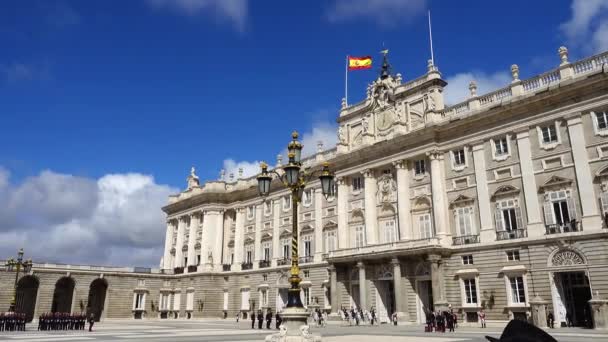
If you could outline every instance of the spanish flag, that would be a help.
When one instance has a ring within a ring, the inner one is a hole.
[[[348,71],[352,70],[369,69],[372,67],[372,60],[371,56],[357,57],[348,56]]]

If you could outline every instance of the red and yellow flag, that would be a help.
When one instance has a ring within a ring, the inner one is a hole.
[[[357,57],[348,56],[348,70],[352,70],[369,69],[372,67],[372,60],[371,56]]]

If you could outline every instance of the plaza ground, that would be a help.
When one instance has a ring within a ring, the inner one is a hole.
[[[36,342],[59,341],[167,341],[173,342],[192,341],[263,341],[266,335],[278,332],[274,330],[252,330],[250,321],[242,321],[238,323],[232,320],[212,320],[190,321],[156,320],[137,321],[133,320],[109,320],[96,324],[92,333],[85,331],[36,331],[37,323],[28,324],[26,332],[0,332],[0,341]],[[368,341],[399,342],[403,341],[436,342],[485,341],[484,335],[500,336],[502,327],[492,327],[485,329],[470,327],[461,327],[454,333],[439,334],[435,333],[423,333],[423,327],[418,325],[406,326],[393,326],[389,325],[373,326],[359,326],[331,325],[324,328],[312,328],[313,333],[323,335],[323,341],[334,342],[351,342]],[[563,328],[548,331],[559,341],[586,341],[591,342],[608,340],[608,332],[575,328]]]

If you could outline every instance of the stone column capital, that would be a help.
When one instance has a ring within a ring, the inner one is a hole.
[[[477,151],[482,150],[484,149],[485,141],[483,140],[478,140],[472,143],[471,142],[473,152]]]
[[[517,129],[514,130],[515,136],[516,134],[516,139],[524,139],[529,137],[529,127],[525,126],[527,127],[521,127]]]
[[[361,173],[364,177],[365,178],[374,178],[374,170],[372,169],[368,169],[361,171]]]
[[[442,257],[440,255],[434,254],[430,254],[427,256],[427,260],[432,263],[435,263],[440,264],[442,260]]]
[[[572,125],[582,124],[581,112],[574,112],[576,113],[571,113],[565,116],[566,121],[568,126],[574,126]]]
[[[336,272],[336,268],[334,264],[329,264],[331,265],[328,265],[327,269],[328,271],[334,273],[332,272]]]
[[[395,168],[399,170],[400,169],[407,169],[408,161],[409,160],[403,159],[402,160],[394,161],[392,163]]]
[[[245,209],[243,208],[245,207],[236,207],[235,209],[236,213],[241,214],[243,214]]]
[[[344,176],[338,176],[340,177],[336,177],[336,184],[340,186],[341,185],[346,185],[346,180]]]
[[[438,149],[434,149],[426,153],[427,157],[432,161],[441,159],[442,157],[443,159],[443,151],[442,151]]]
[[[363,261],[359,261],[356,263],[356,267],[361,270],[361,269],[365,269],[365,263],[364,265]]]
[[[400,266],[401,264],[398,258],[392,258],[390,262],[391,265],[395,267],[396,266]]]

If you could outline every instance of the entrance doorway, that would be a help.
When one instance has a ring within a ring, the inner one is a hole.
[[[356,283],[352,283],[351,281],[350,292],[350,304],[351,308],[355,308],[356,309],[360,308],[360,288],[358,282]],[[366,308],[362,308],[360,309],[364,309]]]
[[[375,281],[376,290],[376,310],[378,319],[380,323],[390,323],[390,317],[395,311],[395,304],[394,289],[392,285],[392,281],[380,280]]]
[[[287,304],[288,300],[288,289],[286,288],[278,288],[277,291],[276,308],[276,312],[280,312],[284,309]]]
[[[75,281],[70,277],[62,277],[56,282],[51,309],[53,313],[57,312],[64,313],[72,313],[72,304],[75,285]]]
[[[560,272],[554,273],[554,277],[555,291],[554,295],[555,307],[555,319],[556,323],[564,327],[569,323],[574,326],[583,327],[591,326],[591,320],[590,311],[588,303],[592,296],[588,278],[584,271],[577,271],[573,272]]]
[[[417,280],[416,285],[417,308],[418,318],[418,323],[426,323],[426,315],[434,310],[433,301],[432,284],[431,280]]]
[[[88,298],[87,313],[87,318],[92,313],[93,313],[95,321],[99,323],[104,308],[106,296],[108,285],[106,280],[102,278],[98,278],[92,282],[90,286]]]
[[[36,304],[39,285],[39,281],[36,277],[29,275],[23,277],[19,280],[17,284],[16,301],[16,311],[21,313],[25,313],[27,322],[31,322],[34,316]]]

